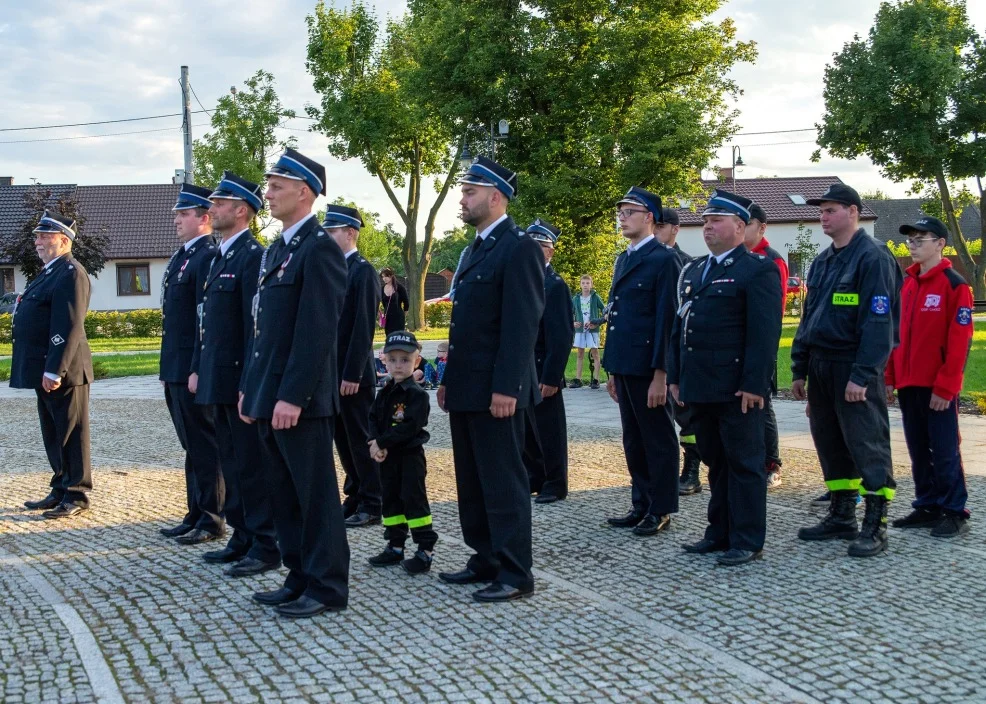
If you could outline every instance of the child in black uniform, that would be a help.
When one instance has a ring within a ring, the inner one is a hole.
[[[411,332],[397,331],[389,335],[383,348],[390,377],[377,394],[370,411],[369,446],[371,457],[380,464],[383,495],[382,520],[388,545],[379,555],[369,558],[369,563],[376,567],[400,564],[410,574],[419,574],[430,570],[433,549],[438,537],[432,526],[432,519],[425,486],[426,462],[423,446],[431,436],[424,429],[427,424],[430,408],[429,395],[415,381],[412,376],[421,346]],[[404,545],[409,531],[418,549],[412,558],[404,560]]]

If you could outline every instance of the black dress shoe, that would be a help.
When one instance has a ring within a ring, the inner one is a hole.
[[[706,554],[716,552],[723,552],[728,549],[728,545],[706,538],[704,538],[694,543],[684,544],[680,547],[687,553],[696,554]]]
[[[462,570],[455,572],[445,572],[439,573],[439,579],[444,582],[451,584],[463,585],[484,582],[491,582],[495,578],[491,576],[487,577],[477,573],[467,567]]]
[[[553,503],[558,501],[563,500],[564,497],[559,496],[551,494],[540,494],[534,499],[535,503],[540,504],[546,504]]]
[[[24,502],[25,507],[31,510],[45,510],[55,508],[62,502],[61,498],[57,496],[52,492],[44,498],[40,500],[34,501],[29,500]]]
[[[355,513],[345,520],[345,524],[347,528],[354,527],[362,527],[379,524],[381,523],[381,515],[375,515],[360,511],[360,512]]]
[[[533,587],[522,589],[509,585],[497,582],[493,582],[492,584],[485,588],[473,593],[474,600],[485,603],[491,603],[509,601],[526,597],[532,595],[534,591]]]
[[[217,540],[223,537],[223,535],[196,528],[190,532],[176,538],[176,542],[183,545],[195,545]]]
[[[258,592],[253,594],[253,600],[261,604],[271,606],[279,606],[297,600],[302,594],[286,587],[275,590],[264,592]]]
[[[240,577],[260,574],[280,567],[280,561],[274,562],[267,562],[257,559],[249,557],[245,557],[238,562],[224,571],[225,575],[231,577]]]
[[[755,551],[732,548],[717,558],[718,563],[725,566],[735,566],[744,564],[756,560],[761,559],[762,555],[762,551]]]
[[[195,526],[184,523],[178,525],[170,528],[161,528],[159,532],[163,535],[170,538],[175,538],[186,534],[190,532],[194,529]]]
[[[240,560],[244,558],[244,553],[227,546],[219,550],[215,550],[203,553],[202,557],[204,561],[214,564],[224,564]]]
[[[277,606],[276,611],[282,617],[295,619],[300,618],[309,618],[327,611],[341,611],[344,607],[327,605],[313,598],[303,595],[295,600],[288,603]]]
[[[634,527],[632,532],[636,535],[641,536],[648,536],[653,535],[670,527],[671,519],[669,514],[659,516],[651,514],[647,514],[638,525]]]
[[[633,527],[640,523],[643,519],[645,515],[641,512],[636,510],[632,510],[625,515],[621,517],[606,518],[608,525],[615,527]]]
[[[87,510],[88,508],[64,502],[51,509],[44,511],[42,516],[47,519],[60,519],[75,516]]]

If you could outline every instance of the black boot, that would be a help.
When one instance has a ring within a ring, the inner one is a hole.
[[[886,533],[888,500],[880,495],[868,494],[864,497],[866,506],[863,524],[858,537],[848,548],[848,555],[858,557],[867,557],[874,556],[887,549],[888,541]]]
[[[836,539],[855,539],[859,533],[855,510],[857,491],[833,491],[827,516],[817,525],[799,529],[798,537],[803,540],[818,541]]]
[[[700,493],[702,489],[700,477],[700,467],[701,461],[697,450],[694,445],[690,444],[684,445],[684,456],[682,472],[679,482],[679,496],[685,496]]]

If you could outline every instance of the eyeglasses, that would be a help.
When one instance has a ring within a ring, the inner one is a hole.
[[[907,238],[906,242],[909,247],[920,247],[925,242],[936,241],[941,238],[933,237],[919,237],[917,238]]]
[[[633,209],[625,208],[623,209],[616,209],[616,217],[619,219],[626,219],[630,217],[636,213],[645,213],[649,211],[641,209]]]

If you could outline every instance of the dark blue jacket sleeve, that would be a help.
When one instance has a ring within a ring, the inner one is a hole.
[[[668,250],[662,250],[660,254],[662,259],[661,266],[655,288],[656,298],[655,304],[656,308],[654,336],[654,350],[651,362],[651,369],[668,371],[668,355],[677,308],[677,283],[681,268],[678,258]]]
[[[740,382],[740,390],[760,396],[766,397],[770,392],[771,380],[776,359],[782,323],[782,312],[776,304],[781,292],[780,271],[771,261],[758,262],[759,269],[751,280],[746,291],[746,338],[744,352],[744,364]]]
[[[560,280],[548,288],[546,295],[543,319],[544,324],[545,352],[541,383],[549,386],[560,387],[562,382],[572,348],[572,299],[567,286]]]
[[[353,308],[355,315],[353,330],[347,331],[350,336],[349,345],[346,352],[346,358],[342,362],[342,381],[361,382],[370,357],[373,353],[372,345],[376,322],[376,315],[380,304],[376,271],[369,265],[358,265],[353,286],[345,295],[353,297]]]
[[[511,335],[501,334],[499,348],[496,354],[492,385],[492,392],[517,398],[529,371],[527,366],[518,363],[518,350],[528,352],[533,351],[536,341],[541,317],[544,307],[544,279],[545,269],[543,255],[538,244],[527,236],[520,238],[510,255],[510,260],[505,269],[502,288],[503,293],[502,308],[503,315],[502,330],[510,330]]]

